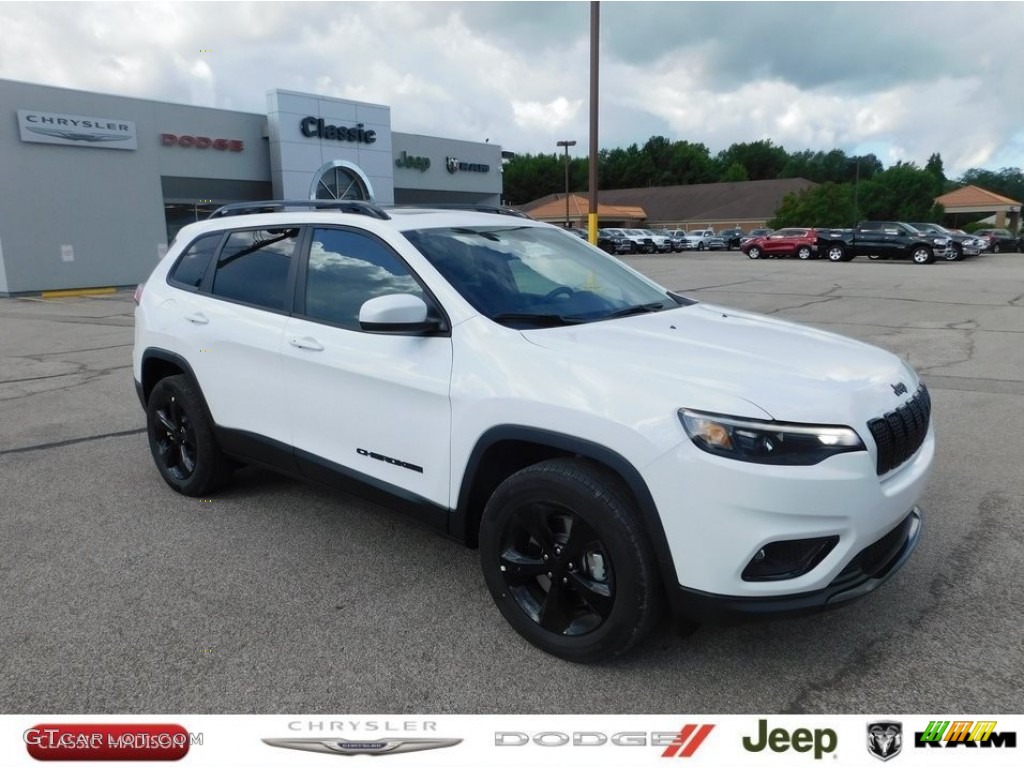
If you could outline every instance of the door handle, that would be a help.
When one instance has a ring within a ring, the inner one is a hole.
[[[209,320],[207,316],[201,312],[185,315],[185,319],[195,324],[202,325],[208,324]]]
[[[313,351],[324,351],[324,346],[311,337],[304,337],[302,338],[293,338],[289,340],[290,345],[296,348]]]

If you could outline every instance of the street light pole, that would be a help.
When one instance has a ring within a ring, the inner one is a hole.
[[[565,148],[565,182],[566,204],[566,214],[565,227],[569,229],[570,223],[569,198],[569,147],[577,145],[575,140],[562,140],[557,142],[557,146]]]

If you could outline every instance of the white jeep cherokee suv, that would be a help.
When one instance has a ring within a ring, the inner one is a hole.
[[[795,613],[831,606],[865,594],[882,584],[909,558],[922,524],[917,504],[935,453],[928,392],[909,365],[887,351],[815,329],[688,299],[670,292],[574,235],[526,218],[464,210],[381,209],[366,203],[343,203],[331,211],[281,202],[226,207],[206,221],[184,227],[137,296],[133,366],[153,457],[164,480],[179,493],[204,497],[225,482],[237,461],[372,495],[479,549],[484,579],[502,614],[524,638],[549,653],[584,663],[623,653],[650,631],[665,606],[680,624],[727,616]]]

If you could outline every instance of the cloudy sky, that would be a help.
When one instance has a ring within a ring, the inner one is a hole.
[[[577,139],[576,155],[586,155],[589,126],[589,2],[459,2],[55,3],[0,2],[0,78],[265,114],[267,89],[282,88],[389,105],[395,131],[492,142],[517,152],[556,152],[558,139]],[[735,142],[769,139],[790,151],[841,148],[849,154],[873,152],[887,165],[901,159],[923,165],[931,153],[940,152],[950,178],[969,168],[1024,167],[1024,3],[948,2],[756,2],[601,2],[600,147],[641,145],[652,135],[704,143],[714,154]]]

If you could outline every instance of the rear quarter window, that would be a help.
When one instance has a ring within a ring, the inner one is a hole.
[[[224,233],[218,232],[202,236],[189,245],[171,271],[169,278],[170,282],[181,287],[193,289],[198,289],[221,240]]]

